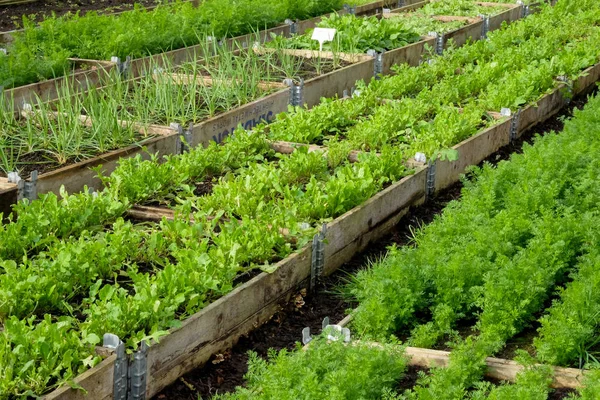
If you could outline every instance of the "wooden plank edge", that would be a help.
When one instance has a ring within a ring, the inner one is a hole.
[[[446,367],[449,362],[450,352],[446,351],[418,348],[409,346],[405,348],[405,352],[409,357],[409,365],[418,366],[425,368],[440,367]],[[523,366],[514,361],[500,358],[488,357],[486,361],[487,368],[484,376],[504,381],[515,382],[517,374],[525,368]],[[579,369],[550,366],[553,370],[553,379],[551,385],[552,388],[570,388],[574,389],[582,387],[585,371]],[[343,327],[347,327],[352,320],[352,314],[349,314],[337,324]],[[376,346],[380,344],[374,343]]]
[[[75,400],[92,398],[96,400],[112,399],[113,391],[113,387],[114,367],[117,356],[113,354],[103,360],[100,364],[78,376],[75,380],[76,384],[82,387],[88,392],[87,395],[82,391],[78,389],[73,389],[69,386],[63,386],[42,397],[45,400]]]

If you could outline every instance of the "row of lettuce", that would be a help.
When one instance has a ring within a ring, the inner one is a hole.
[[[180,321],[232,290],[236,276],[253,269],[272,270],[274,263],[306,244],[321,223],[336,217],[364,201],[389,184],[410,173],[401,162],[417,150],[438,151],[425,147],[414,132],[414,146],[393,141],[375,146],[357,146],[355,140],[329,140],[327,155],[300,149],[288,156],[279,156],[272,151],[263,128],[251,133],[240,131],[224,145],[214,145],[162,160],[126,159],[112,176],[102,178],[108,187],[98,194],[83,193],[59,198],[49,193],[36,201],[15,206],[18,219],[1,227],[0,319],[5,326],[0,335],[0,360],[5,373],[0,381],[0,393],[8,399],[26,393],[37,394],[70,382],[76,375],[99,361],[93,350],[104,332],[118,333],[132,349],[144,338],[158,338]],[[367,129],[371,113],[359,118],[342,113],[367,103],[373,114],[395,103],[383,102],[379,96],[385,90],[409,101],[413,93],[420,96],[462,78],[463,92],[455,94],[466,103],[470,87],[478,99],[507,86],[517,87],[525,82],[525,71],[531,72],[526,63],[542,65],[551,57],[553,68],[539,68],[545,85],[533,88],[523,102],[533,101],[555,86],[556,67],[574,77],[599,57],[583,44],[596,33],[592,23],[600,18],[597,8],[590,6],[585,12],[572,14],[567,2],[563,7],[545,9],[542,13],[490,36],[490,40],[450,52],[413,70],[407,68],[399,75],[376,83],[351,100],[323,102],[316,113],[329,108],[329,119],[352,124],[356,118]],[[134,203],[163,203],[176,208],[176,220],[150,224],[134,224],[121,218]],[[471,127],[451,137],[436,137],[447,130],[423,131],[443,149],[478,131]],[[439,108],[434,103],[429,112],[447,116],[447,128],[455,119],[477,115],[479,128],[483,114],[470,113],[465,103],[462,112],[442,113],[452,107]],[[310,112],[297,108],[273,125],[270,134],[282,131],[282,125],[305,121]],[[364,150],[359,163],[348,162],[347,155],[353,147]],[[208,182],[214,186],[208,195],[197,195],[197,185]],[[563,50],[549,55],[548,47],[561,45]],[[496,72],[509,65],[514,67],[512,74]],[[521,57],[526,58],[521,71],[516,68]],[[307,130],[321,129],[323,119]],[[381,130],[369,137],[374,144]],[[424,126],[432,121],[421,121],[415,125]],[[484,78],[488,84],[476,90]],[[402,90],[410,84],[413,91]],[[456,73],[458,68],[470,73]]]
[[[593,97],[585,108],[567,122],[562,133],[537,138],[534,145],[526,145],[522,153],[493,167],[489,165],[477,170],[462,192],[462,198],[449,204],[441,216],[415,234],[414,245],[391,249],[387,257],[355,276],[348,289],[359,303],[351,323],[352,331],[359,335],[351,345],[320,338],[303,351],[270,353],[267,361],[251,353],[246,387],[219,399],[295,399],[307,394],[310,399],[548,399],[554,371],[549,365],[576,365],[597,343],[600,282],[598,243],[600,237],[598,205],[600,193],[594,186],[599,166],[600,97]],[[539,334],[534,340],[535,354],[521,353],[517,359],[527,367],[512,384],[493,385],[482,380],[485,369],[484,359],[500,350],[508,340],[537,318],[541,311]],[[407,336],[409,345],[433,347],[443,338],[454,343],[448,368],[433,368],[419,378],[414,388],[405,388],[402,383],[407,370],[407,358],[396,336]],[[568,398],[596,399],[600,385],[600,369],[587,370],[583,388]],[[474,324],[473,335],[463,340],[455,330],[461,321]],[[543,309],[557,288],[561,288],[550,307]],[[599,367],[592,358],[585,367]]]

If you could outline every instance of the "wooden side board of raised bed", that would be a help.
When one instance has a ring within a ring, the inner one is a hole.
[[[394,65],[405,63],[416,67],[422,60],[422,58],[427,52],[426,48],[435,46],[435,38],[429,37],[417,42],[400,48],[385,52],[382,60],[383,64],[382,68],[383,74],[390,74]]]
[[[483,25],[483,21],[479,20],[464,27],[444,34],[444,48],[449,47],[451,43],[455,46],[459,47],[465,44],[470,41],[476,41],[482,39]]]
[[[354,64],[309,80],[304,83],[303,96],[303,104],[310,108],[320,103],[322,97],[342,97],[344,90],[350,91],[358,80],[364,80],[367,84],[374,75],[374,71],[375,63],[373,58]]]
[[[422,203],[425,197],[427,169],[424,165],[416,168],[413,174],[383,190],[360,206],[354,208],[333,221],[327,225],[324,274],[329,275],[350,259],[371,241],[386,233],[395,224],[389,222],[390,218],[397,222],[398,217],[408,212],[409,207]]]
[[[76,400],[80,399],[93,400],[113,400],[114,367],[117,356],[113,354],[108,357],[95,367],[81,374],[76,380],[78,385],[82,387],[87,392],[87,396],[83,391],[71,389],[69,386],[62,387],[43,397],[44,400]]]
[[[210,141],[221,142],[235,130],[240,124],[246,130],[250,130],[263,121],[270,122],[274,121],[277,114],[287,111],[290,100],[290,91],[287,89],[272,94],[239,107],[230,111],[209,119],[193,126],[190,146],[207,145]]]
[[[437,160],[435,164],[435,190],[439,190],[448,187],[458,180],[468,166],[478,164],[485,159],[489,155],[494,153],[504,146],[510,143],[510,134],[511,120],[507,119],[506,121],[499,123],[468,139],[453,147],[458,153],[457,161]]]
[[[507,10],[495,15],[490,17],[489,22],[489,30],[491,31],[496,30],[501,28],[504,22],[509,23],[518,19],[522,18],[523,14],[523,5],[515,5],[507,4]]]
[[[44,102],[56,99],[61,95],[61,91],[68,87],[77,87],[81,90],[86,90],[91,87],[95,87],[101,84],[116,65],[113,63],[102,61],[97,62],[91,61],[87,61],[88,69],[73,73],[62,77],[22,86],[12,89],[5,90],[3,94],[9,103],[12,101],[16,109],[21,107],[23,103],[28,103],[32,104],[40,101]]]
[[[537,106],[528,106],[522,110],[519,118],[518,135],[519,135],[538,123],[559,112],[569,101],[569,96],[581,94],[593,88],[598,80],[600,80],[600,64],[597,64],[587,69],[573,82],[569,84],[561,84],[558,89],[545,96],[539,100]],[[568,88],[571,84],[571,89]]]

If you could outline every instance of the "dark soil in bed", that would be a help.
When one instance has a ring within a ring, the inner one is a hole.
[[[406,245],[411,243],[411,229],[431,222],[435,216],[440,214],[448,202],[460,198],[462,183],[458,183],[439,193],[427,203],[411,210],[389,234],[371,245],[367,250],[357,255],[331,276],[322,279],[314,293],[299,292],[268,322],[245,337],[241,338],[238,344],[224,354],[216,357],[204,366],[187,374],[157,395],[156,399],[206,399],[216,394],[233,391],[235,387],[244,384],[243,376],[247,370],[247,351],[252,350],[265,357],[268,349],[292,349],[301,339],[301,330],[308,325],[313,333],[320,332],[323,317],[329,317],[332,323],[337,323],[346,315],[346,311],[354,306],[339,295],[337,289],[348,279],[349,275],[368,265],[368,261],[385,256],[387,247],[393,244]],[[499,150],[485,161],[494,164],[507,159],[514,153],[520,153],[524,144],[533,142],[535,136],[553,131],[560,131],[563,127],[562,118],[572,116],[572,108],[582,108],[586,101],[586,95],[573,100],[570,105],[554,117],[526,133],[514,143]],[[401,391],[411,386],[416,381],[418,369],[413,367],[397,387]],[[555,400],[566,398],[572,390],[560,389],[553,392],[549,398]],[[513,353],[516,348],[511,341],[509,352]],[[518,344],[521,338],[517,337],[513,341]],[[526,342],[531,339],[523,338]]]
[[[0,32],[13,30],[22,28],[22,16],[26,15],[32,17],[35,21],[40,22],[46,16],[51,16],[53,12],[58,16],[79,11],[82,15],[89,11],[97,11],[101,13],[113,13],[130,10],[137,3],[147,7],[155,6],[158,2],[157,0],[43,0],[29,3],[3,6],[0,6]]]

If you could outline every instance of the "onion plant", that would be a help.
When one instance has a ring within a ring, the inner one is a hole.
[[[4,174],[15,171],[32,170],[37,169],[43,171],[86,159],[138,142],[143,137],[131,126],[121,126],[118,121],[124,119],[117,100],[107,96],[96,89],[91,89],[85,93],[78,93],[76,88],[65,85],[60,90],[59,99],[51,103],[44,103],[39,97],[30,105],[23,106],[21,112],[13,112],[13,101],[5,99],[1,100],[0,122],[2,127],[0,131],[0,171]],[[82,116],[87,116],[90,120],[86,122]]]

